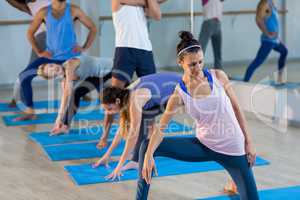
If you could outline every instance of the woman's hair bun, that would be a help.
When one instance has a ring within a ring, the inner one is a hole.
[[[187,31],[180,31],[179,34],[179,36],[182,40],[183,41],[187,42],[193,40],[194,38],[191,32]]]

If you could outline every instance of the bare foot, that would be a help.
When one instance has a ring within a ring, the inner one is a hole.
[[[64,134],[69,132],[69,127],[65,125],[62,125],[61,127],[53,129],[51,132],[50,136],[55,136],[60,134]]]
[[[22,121],[33,120],[37,119],[37,116],[34,114],[22,114],[21,116],[17,117],[14,119],[12,120],[15,122]]]
[[[231,180],[230,183],[227,183],[229,184],[225,186],[223,190],[225,194],[232,195],[238,194],[238,192],[236,184]]]
[[[277,81],[276,85],[278,86],[282,86],[286,84],[288,82],[282,81]]]
[[[283,85],[287,83],[287,82],[284,77],[283,75],[285,75],[281,72],[279,72],[278,75],[277,81],[277,85]]]
[[[17,103],[16,103],[15,99],[12,99],[8,105],[9,108],[16,108],[17,107]]]
[[[121,168],[121,171],[132,170],[137,170],[139,166],[139,164],[137,162],[131,161],[129,162],[124,166]]]
[[[96,147],[100,150],[106,147],[107,147],[108,143],[107,144],[107,139],[101,138]]]

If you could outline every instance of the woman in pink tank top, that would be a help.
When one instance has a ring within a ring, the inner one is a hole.
[[[230,85],[227,75],[223,71],[217,70],[209,70],[204,68],[204,58],[203,53],[198,41],[194,39],[190,32],[180,32],[181,42],[177,45],[178,64],[183,67],[184,73],[181,82],[177,86],[173,94],[169,100],[165,111],[161,118],[158,129],[152,136],[150,140],[145,140],[142,144],[140,151],[139,164],[139,170],[141,171],[138,182],[137,194],[136,199],[147,199],[153,167],[155,162],[153,157],[158,156],[170,157],[174,159],[191,162],[216,161],[226,169],[234,181],[237,186],[241,200],[259,200],[256,185],[252,170],[256,157],[255,151],[252,144],[249,131],[246,127],[246,120],[239,106],[233,89]],[[195,120],[196,126],[196,137],[171,137],[163,138],[163,131],[172,117],[181,106],[185,107],[187,113]]]

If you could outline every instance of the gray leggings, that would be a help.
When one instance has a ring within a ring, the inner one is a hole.
[[[241,200],[257,200],[259,199],[256,185],[252,170],[249,166],[246,155],[240,156],[231,156],[218,153],[208,148],[201,143],[197,138],[193,137],[165,137],[161,143],[158,147],[154,154],[155,158],[157,156],[169,157],[178,160],[190,162],[196,162],[215,161],[224,167],[231,176],[234,181],[237,185]],[[144,140],[140,146],[139,157],[139,175],[136,198],[138,200],[146,200],[147,198],[150,185],[148,185],[142,177],[142,171],[144,160],[145,153],[148,146],[149,140]]]
[[[202,25],[200,34],[199,39],[199,41],[202,47],[204,53],[205,53],[209,40],[211,39],[213,49],[214,59],[214,67],[218,69],[221,69],[222,67],[222,38],[221,23],[219,20],[215,19],[208,19],[210,20],[205,20]]]

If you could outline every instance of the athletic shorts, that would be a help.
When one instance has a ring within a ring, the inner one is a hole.
[[[124,47],[117,47],[115,50],[114,60],[113,61],[113,65],[112,76],[117,79],[123,81],[127,83],[130,83],[133,76],[134,72],[136,72],[137,76],[140,77],[151,74],[156,73],[156,69],[155,65],[152,51],[148,51],[140,49]]]

